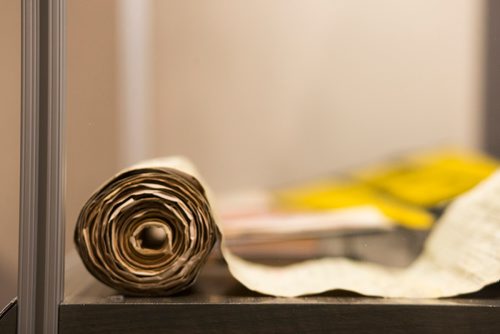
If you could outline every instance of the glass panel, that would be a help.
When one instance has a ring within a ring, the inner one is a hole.
[[[483,136],[483,3],[470,1],[410,2],[382,0],[371,2],[347,1],[221,1],[213,2],[68,0],[67,179],[67,214],[66,247],[68,254],[72,252],[74,227],[79,211],[95,189],[121,169],[147,158],[180,154],[192,159],[221,201],[239,194],[282,194],[273,199],[282,210],[334,209],[370,204],[399,224],[394,234],[379,234],[358,239],[346,237],[324,238],[319,247],[304,243],[297,247],[305,253],[282,251],[286,245],[239,250],[257,257],[273,252],[274,256],[289,255],[300,257],[312,249],[312,256],[341,255],[399,266],[409,264],[418,252],[434,218],[440,214],[443,204],[474,185],[496,167],[496,163],[486,159],[442,151],[436,156],[406,158],[407,154],[450,147],[481,152]],[[449,188],[443,181],[459,169],[471,166],[482,176]],[[372,174],[373,166],[403,157],[388,183],[385,174]],[[304,190],[311,183],[318,182],[336,197],[325,206],[324,193]],[[431,195],[420,189],[406,187],[417,178],[433,181]],[[408,176],[416,160],[424,169]],[[67,265],[77,263],[79,258],[68,256]],[[384,201],[390,194],[398,204]],[[337,185],[349,183],[348,191]],[[286,191],[296,189],[302,196]]]

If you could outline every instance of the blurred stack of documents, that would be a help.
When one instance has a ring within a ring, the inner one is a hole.
[[[271,194],[261,191],[253,191],[236,195],[221,201],[222,222],[227,238],[232,239],[242,237],[250,238],[254,237],[262,240],[269,239],[289,239],[295,236],[301,237],[322,235],[334,232],[336,233],[362,230],[379,229],[388,229],[393,226],[392,221],[377,208],[369,205],[333,209],[320,211],[310,210],[285,211],[275,207]]]
[[[341,174],[273,190],[255,190],[236,193],[219,198],[218,209],[228,245],[237,253],[250,257],[264,258],[271,253],[275,257],[290,257],[345,256],[404,266],[411,262],[418,253],[427,232],[447,204],[456,197],[470,189],[492,174],[499,165],[497,161],[480,153],[454,149],[441,149],[408,155]],[[378,244],[391,244],[391,247],[378,247]]]

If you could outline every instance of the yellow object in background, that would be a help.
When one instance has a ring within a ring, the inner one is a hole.
[[[278,204],[281,208],[299,210],[325,210],[339,208],[352,207],[366,205],[372,205],[376,207],[386,215],[402,225],[409,228],[420,229],[426,229],[430,227],[434,220],[433,215],[421,208],[404,203],[382,193],[363,183],[353,180],[338,180],[330,180],[283,191],[277,194]]]
[[[498,167],[498,162],[482,154],[459,150],[440,150],[427,153],[412,155],[397,161],[365,169],[355,174],[356,177],[370,185],[408,203],[429,208],[448,202],[457,196],[472,188],[495,171]]]
[[[435,218],[427,209],[444,204],[473,187],[499,167],[498,162],[482,154],[460,150],[444,149],[407,156],[395,161],[363,169],[355,172],[351,179],[329,179],[288,189],[278,192],[276,197],[279,206],[283,208],[302,210],[316,210],[340,208],[364,205],[372,205],[377,207],[386,215],[405,227],[417,229],[428,229],[432,224]]]

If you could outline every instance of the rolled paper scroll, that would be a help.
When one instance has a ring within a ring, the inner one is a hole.
[[[119,174],[98,190],[84,206],[78,220],[75,233],[75,242],[84,264],[93,275],[106,284],[123,292],[138,294],[174,294],[192,285],[215,242],[219,234],[211,207],[210,193],[191,164],[183,158],[171,158],[143,162]],[[500,279],[500,170],[455,201],[436,225],[425,245],[421,255],[409,267],[401,269],[342,258],[315,259],[281,267],[276,267],[249,262],[235,255],[225,246],[223,224],[221,234],[221,250],[232,275],[249,289],[273,296],[293,297],[321,293],[329,290],[342,289],[373,296],[417,298],[435,298],[473,292]]]
[[[204,188],[195,177],[178,169],[159,166],[175,165],[177,160],[173,159],[157,164],[136,166],[117,175],[94,193],[81,210],[77,223],[74,236],[77,249],[87,269],[98,279],[107,285],[127,294],[149,294],[170,295],[185,290],[193,284],[217,239],[218,232]]]

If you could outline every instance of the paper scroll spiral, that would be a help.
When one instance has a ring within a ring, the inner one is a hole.
[[[112,179],[100,189],[89,199],[80,212],[75,231],[75,242],[79,253],[87,269],[98,279],[107,285],[127,294],[146,294],[171,295],[186,289],[192,285],[217,239],[218,233],[204,189],[197,179],[176,169],[166,168],[138,168],[123,172]]]

